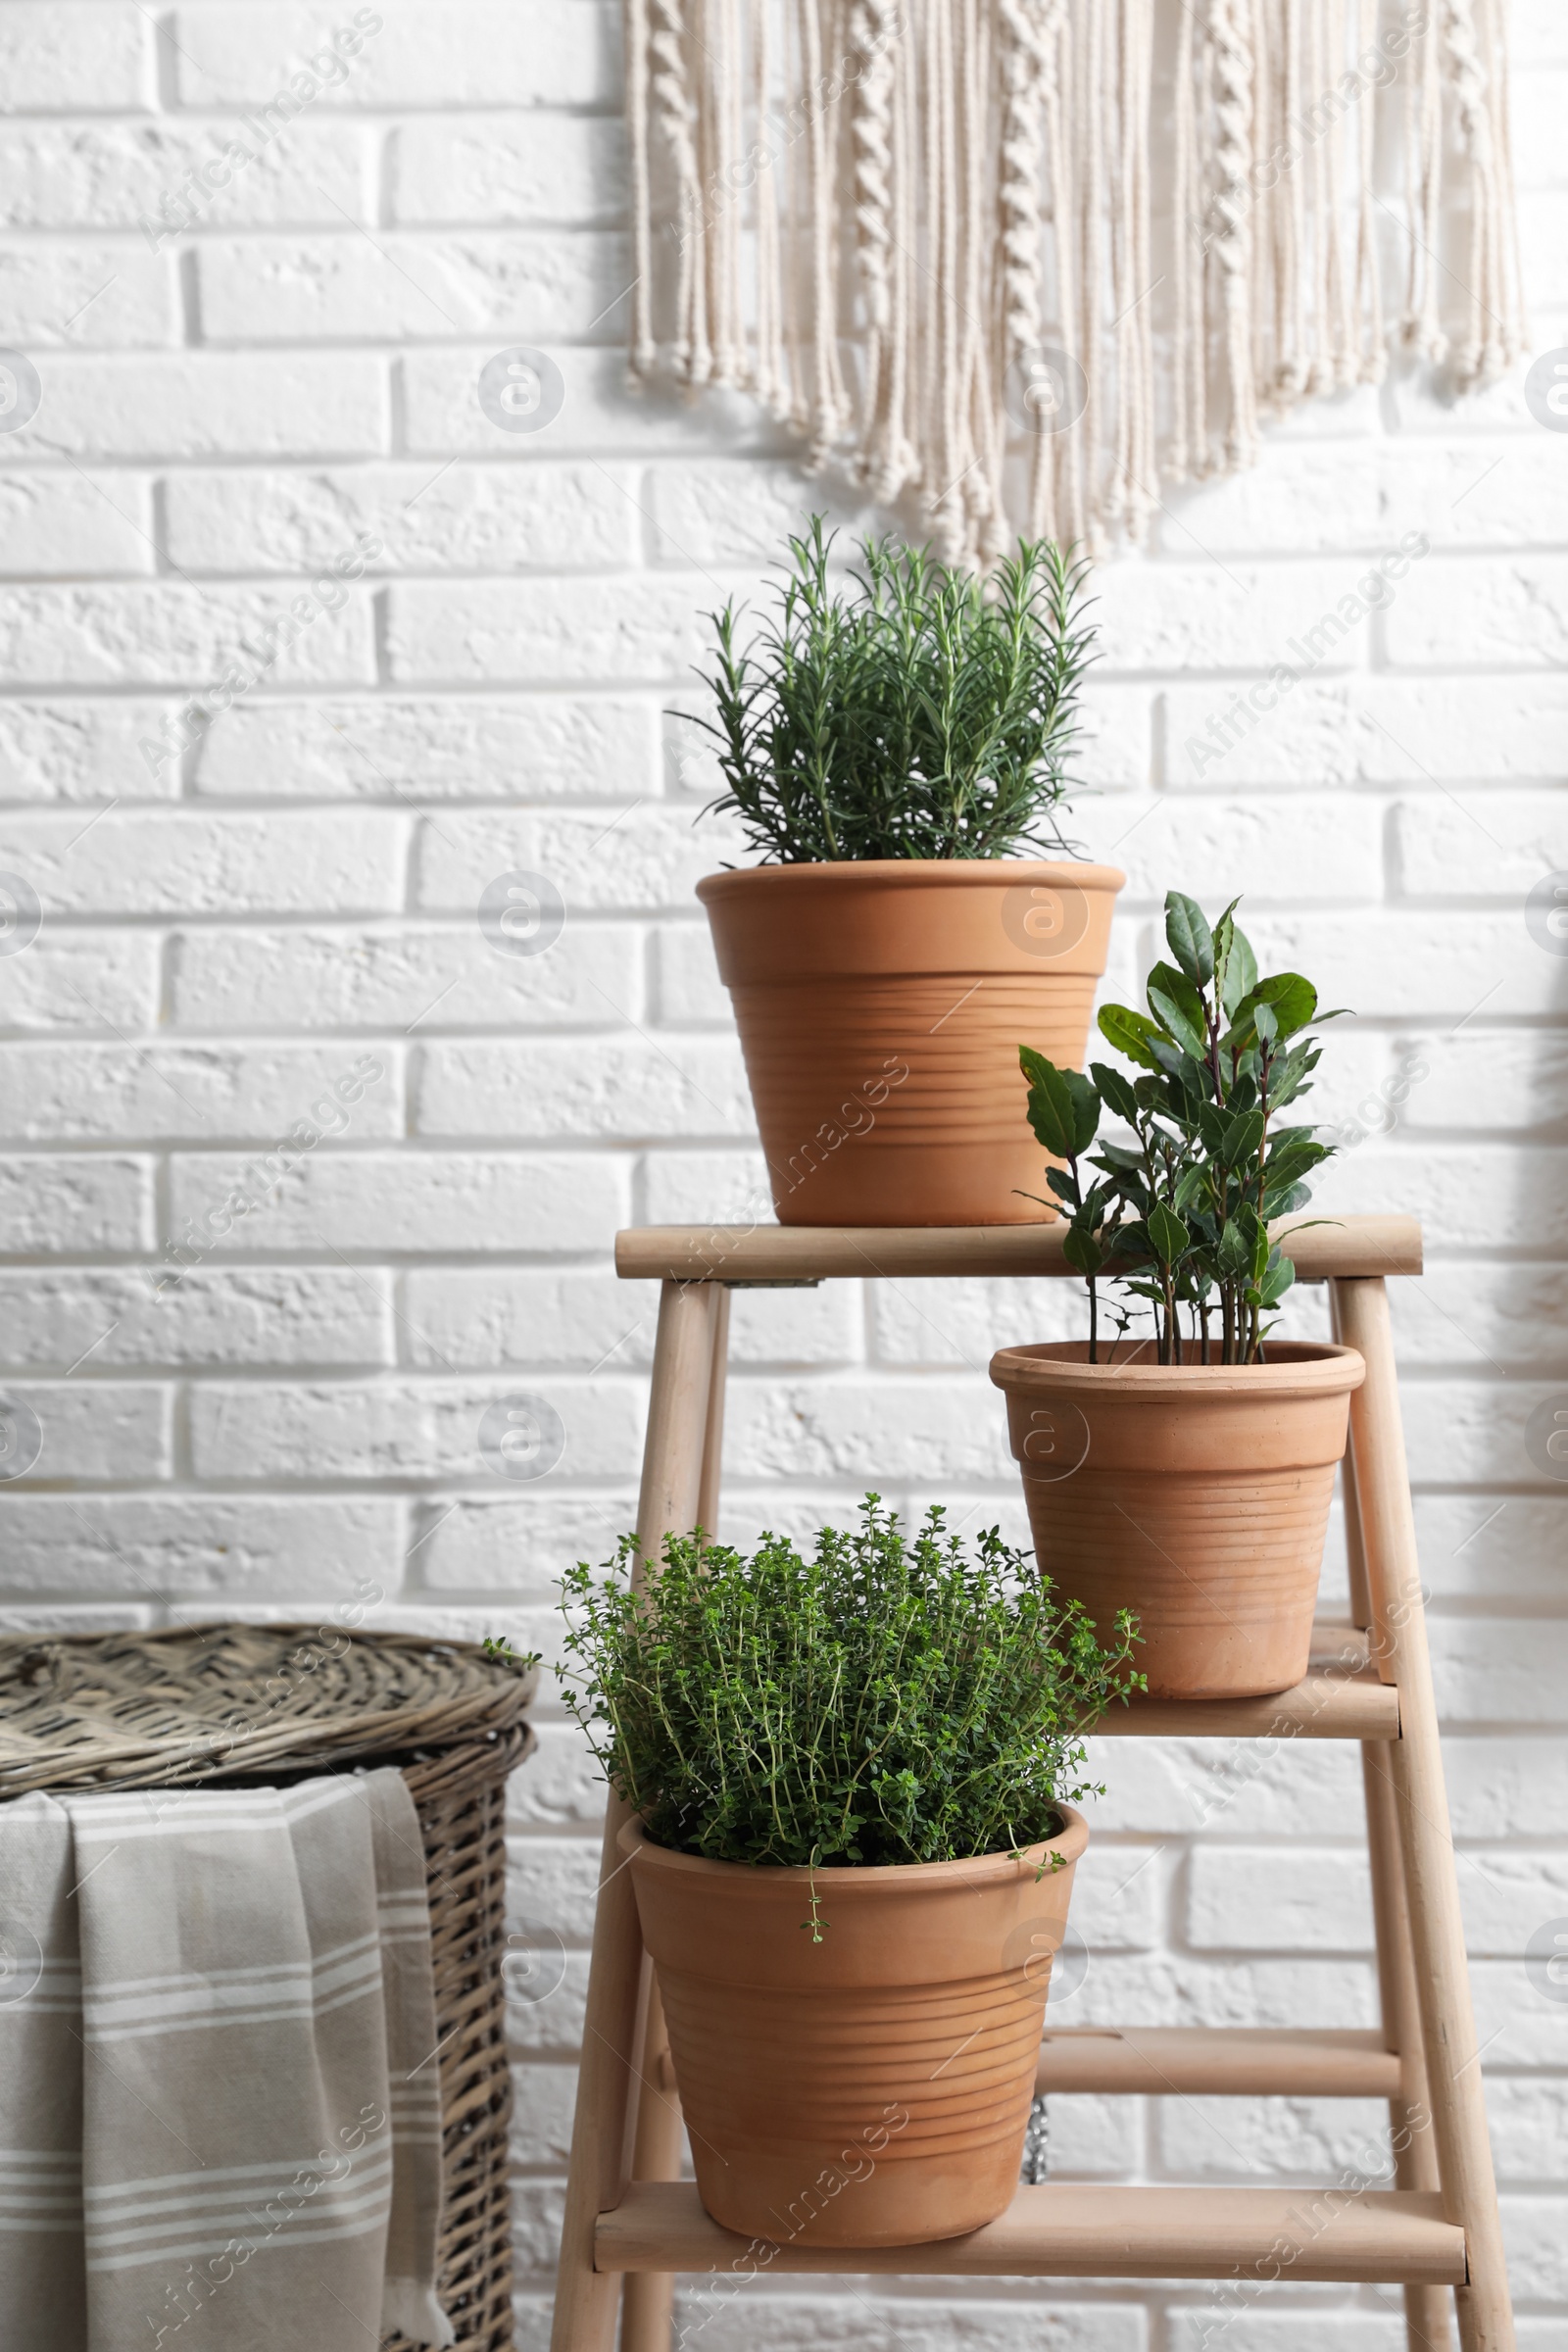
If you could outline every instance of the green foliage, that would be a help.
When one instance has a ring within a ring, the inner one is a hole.
[[[510,1637],[503,1635],[484,1635],[482,1645],[485,1656],[496,1662],[509,1665],[521,1674],[541,1664],[540,1652],[520,1653],[513,1648]]]
[[[1109,1267],[1123,1294],[1152,1308],[1160,1362],[1184,1360],[1183,1312],[1189,1320],[1185,1346],[1202,1362],[1246,1363],[1259,1360],[1270,1314],[1294,1281],[1294,1264],[1267,1234],[1269,1221],[1301,1208],[1310,1197],[1304,1178],[1333,1152],[1309,1125],[1278,1126],[1276,1114],[1308,1091],[1321,1049],[1308,1032],[1320,1014],[1313,984],[1295,972],[1259,978],[1255,956],[1229,906],[1211,929],[1197,902],[1173,891],[1166,898],[1166,940],[1173,961],[1156,963],[1147,982],[1148,1012],[1110,1004],[1100,1013],[1100,1033],[1145,1074],[1132,1079],[1108,1064],[1094,1063],[1089,1077],[1059,1070],[1026,1046],[1019,1049],[1033,1131],[1046,1150],[1067,1165],[1049,1170],[1047,1181],[1068,1221],[1064,1254],[1089,1282],[1091,1361],[1098,1360],[1098,1276]],[[1130,1143],[1103,1139],[1087,1188],[1080,1164],[1105,1110],[1131,1130]],[[1126,1331],[1132,1310],[1120,1308],[1120,1331]]]
[[[1083,626],[1085,566],[1051,542],[1023,542],[988,583],[886,540],[860,543],[863,567],[838,588],[828,578],[833,536],[814,515],[806,538],[790,538],[791,573],[777,593],[777,611],[749,649],[740,650],[735,604],[711,615],[718,643],[714,668],[701,674],[716,700],[717,718],[695,721],[716,739],[726,790],[710,807],[741,816],[751,849],[777,862],[1004,857],[1030,847],[1065,849],[1052,812],[1067,799],[1078,697],[1096,632]]]
[[[935,1507],[912,1543],[871,1494],[854,1531],[821,1530],[808,1562],[787,1540],[767,1535],[753,1558],[694,1538],[667,1540],[662,1567],[639,1595],[631,1592],[632,1537],[599,1578],[583,1563],[564,1579],[567,1664],[560,1669],[567,1700],[618,1793],[646,1818],[655,1842],[710,1859],[791,1865],[924,1863],[1018,1849],[1054,1834],[1057,1803],[1092,1791],[1064,1785],[1084,1762],[1083,1729],[1142,1680],[1126,1669],[1135,1628],[1124,1612],[1104,1649],[1078,1603],[1059,1604],[1030,1560],[986,1531],[969,1556]]]

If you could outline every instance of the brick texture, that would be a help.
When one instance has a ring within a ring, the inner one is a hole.
[[[608,1555],[632,1514],[657,1299],[612,1274],[616,1225],[757,1212],[760,1169],[738,1049],[692,885],[741,847],[701,811],[718,772],[689,713],[711,608],[758,585],[812,503],[870,523],[842,478],[806,482],[777,429],[737,396],[631,400],[624,391],[625,148],[618,119],[619,11],[607,0],[409,0],[368,12],[317,0],[6,0],[0,11],[6,339],[35,356],[43,401],[0,445],[0,871],[36,891],[44,921],[20,954],[0,938],[0,1382],[39,1418],[44,1450],[7,1498],[0,1627],[150,1625],[186,1615],[335,1613],[557,1649],[553,1589],[564,1564]],[[1467,403],[1404,369],[1297,414],[1247,476],[1170,495],[1150,554],[1104,567],[1075,837],[1128,870],[1107,988],[1134,989],[1165,886],[1247,899],[1253,933],[1352,1010],[1326,1058],[1319,1102],[1348,1138],[1323,1204],[1422,1214],[1429,1270],[1396,1290],[1396,1315],[1460,1873],[1525,2352],[1568,2343],[1562,2105],[1568,2016],[1526,1978],[1529,1936],[1568,1911],[1568,1496],[1527,1443],[1532,1413],[1568,1395],[1568,960],[1531,935],[1525,901],[1568,857],[1568,440],[1535,424],[1516,380]],[[1376,2005],[1356,1759],[1333,1746],[1097,1742],[1093,1846],[1074,1900],[1089,1964],[1061,2022],[1372,2023]],[[1027,1540],[987,1354],[1074,1328],[1067,1290],[912,1282],[736,1296],[724,1533],[808,1532],[865,1488]],[[1391,2293],[1280,2287],[1243,2314],[1204,2286],[763,2283],[727,2310],[683,2285],[681,2315],[713,2350],[1198,2352],[1398,2352]],[[512,2033],[517,2093],[518,2343],[543,2348],[581,2016],[601,1792],[583,1740],[547,1695],[539,1752],[512,1788]],[[1383,2147],[1377,2111],[1321,2103],[1054,2101],[1053,2159],[1062,2178],[1309,2180]],[[1515,0],[1515,129],[1539,352],[1568,338],[1568,24],[1558,0]],[[1243,700],[1408,532],[1430,552],[1268,712]],[[502,432],[475,397],[484,362],[517,342],[548,350],[565,397],[543,433]],[[481,892],[515,870],[545,875],[564,913],[548,953],[500,956],[476,919]],[[533,1482],[496,1474],[483,1416],[520,1391],[560,1415],[562,1457]],[[210,720],[191,710],[276,624],[275,657]],[[193,178],[245,135],[255,151],[216,188]],[[336,64],[327,44],[358,14],[376,24]],[[1322,1332],[1322,1298],[1300,1298],[1290,1328]],[[1324,1592],[1345,1593],[1338,1520]]]

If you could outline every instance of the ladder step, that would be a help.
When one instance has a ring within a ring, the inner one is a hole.
[[[1006,2213],[989,2227],[959,2238],[913,2246],[831,2249],[780,2241],[774,2249],[722,2229],[704,2212],[694,2185],[678,2182],[630,2182],[619,2207],[599,2215],[594,2265],[601,2272],[709,2273],[803,2273],[1215,2278],[1226,2278],[1348,2282],[1463,2284],[1466,2275],[1464,2231],[1445,2219],[1437,2194],[1312,2189],[1052,2185],[1020,2187]]]
[[[1400,1737],[1397,1689],[1381,1682],[1370,1667],[1349,1672],[1314,1670],[1299,1685],[1272,1696],[1214,1700],[1185,1700],[1141,1696],[1109,1708],[1094,1725],[1094,1737],[1194,1737],[1344,1739],[1357,1740],[1395,1740]]]
[[[1348,2030],[1090,2028],[1052,2029],[1047,2025],[1037,2074],[1036,2092],[1093,2092],[1396,2097],[1400,2086],[1400,2060],[1376,2032]]]
[[[1351,1619],[1316,1617],[1313,1623],[1309,1656],[1312,1660],[1321,1662],[1331,1660],[1363,1668],[1370,1662],[1370,1636],[1367,1628],[1357,1627]]]
[[[982,1227],[680,1226],[622,1229],[615,1238],[615,1269],[622,1279],[719,1280],[1018,1276],[1079,1278],[1064,1256],[1065,1225],[1056,1220]],[[1352,1215],[1329,1221],[1283,1220],[1273,1228],[1276,1240],[1288,1235],[1298,1283],[1358,1276],[1380,1278],[1423,1271],[1421,1223],[1411,1216]]]

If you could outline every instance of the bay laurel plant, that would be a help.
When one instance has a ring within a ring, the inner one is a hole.
[[[1196,901],[1172,890],[1165,901],[1168,960],[1156,963],[1147,982],[1147,1011],[1109,1004],[1098,1016],[1101,1033],[1141,1074],[1134,1076],[1096,1061],[1087,1075],[1058,1067],[1026,1046],[1019,1051],[1036,1140],[1063,1165],[1048,1169],[1047,1182],[1067,1222],[1063,1253],[1089,1284],[1091,1363],[1099,1357],[1099,1281],[1108,1271],[1122,1296],[1152,1311],[1160,1364],[1259,1362],[1272,1314],[1294,1280],[1294,1263],[1268,1233],[1270,1221],[1302,1208],[1311,1197],[1304,1179],[1335,1151],[1310,1125],[1281,1123],[1281,1114],[1307,1092],[1321,1053],[1311,1025],[1338,1015],[1320,1012],[1314,985],[1294,971],[1263,977],[1231,904],[1211,928]],[[1105,1112],[1123,1123],[1123,1141],[1100,1134]],[[1117,1307],[1118,1340],[1138,1307]]]
[[[632,1537],[599,1575],[583,1562],[564,1579],[565,1696],[612,1783],[659,1845],[718,1861],[798,1866],[914,1864],[1017,1850],[1052,1837],[1060,1826],[1056,1804],[1096,1791],[1075,1783],[1086,1756],[1081,1734],[1106,1706],[1143,1684],[1127,1665],[1136,1627],[1123,1611],[1103,1647],[1079,1604],[1060,1601],[1031,1561],[989,1530],[967,1549],[934,1507],[912,1541],[872,1493],[853,1530],[821,1529],[808,1557],[785,1538],[767,1534],[751,1556],[695,1537],[667,1539],[661,1566],[638,1593],[631,1590]]]
[[[928,552],[869,539],[859,545],[861,566],[836,582],[829,566],[835,536],[813,515],[806,537],[790,537],[790,572],[776,594],[776,612],[744,646],[736,605],[710,615],[718,642],[714,666],[701,675],[713,698],[717,717],[695,719],[715,740],[726,790],[710,808],[739,816],[751,850],[773,862],[920,858],[990,858],[1042,847],[1064,851],[1053,812],[1068,798],[1079,693],[1097,633],[1084,624],[1086,566],[1051,541],[1025,542],[986,579],[946,567]]]

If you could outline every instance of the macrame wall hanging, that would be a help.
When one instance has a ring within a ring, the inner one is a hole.
[[[1261,422],[1312,395],[1380,380],[1399,350],[1437,364],[1457,390],[1493,381],[1524,349],[1509,151],[1503,0],[625,0],[636,280],[631,299],[633,378],[747,392],[803,437],[808,467],[841,462],[879,505],[906,499],[947,559],[992,561],[1021,532],[1076,540],[1094,553],[1142,537],[1164,488],[1253,463]]]

